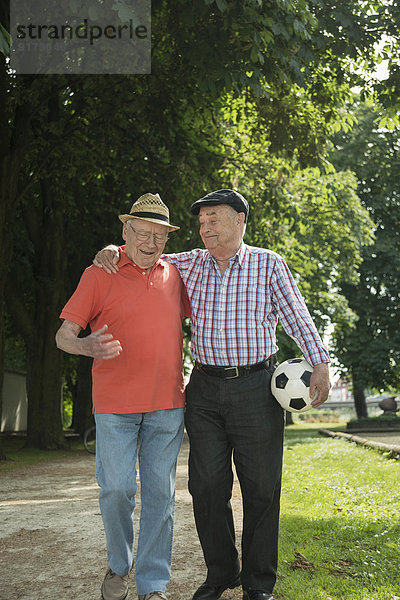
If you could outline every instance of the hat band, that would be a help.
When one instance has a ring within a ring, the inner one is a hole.
[[[150,212],[135,212],[129,214],[134,217],[151,218],[156,218],[160,220],[164,221],[169,224],[169,218],[166,216],[162,214]]]

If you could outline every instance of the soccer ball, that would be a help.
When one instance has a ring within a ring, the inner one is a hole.
[[[287,360],[280,364],[274,371],[271,382],[271,387],[272,393],[281,406],[288,411],[298,413],[307,411],[313,408],[310,403],[314,400],[309,396],[310,379],[314,368],[304,359],[298,358]],[[319,394],[317,390],[314,398]]]

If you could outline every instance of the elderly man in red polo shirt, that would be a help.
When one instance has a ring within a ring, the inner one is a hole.
[[[65,352],[93,357],[93,405],[97,430],[96,451],[96,476],[101,489],[99,499],[106,536],[109,567],[102,585],[102,600],[124,600],[128,592],[128,576],[133,564],[133,516],[136,488],[136,461],[138,453],[141,489],[141,514],[136,563],[136,584],[139,600],[163,600],[170,576],[176,465],[183,434],[184,398],[184,382],[182,368],[182,320],[185,314],[189,316],[189,305],[185,288],[175,267],[160,259],[170,232],[179,229],[169,223],[169,211],[159,196],[147,193],[140,197],[133,205],[130,213],[118,216],[123,223],[122,236],[126,243],[125,249],[120,248],[121,258],[117,277],[91,266],[85,270],[77,288],[59,316],[64,321],[56,335],[57,346]],[[86,337],[77,337],[89,322],[93,333]]]

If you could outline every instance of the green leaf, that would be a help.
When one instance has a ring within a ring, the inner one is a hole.
[[[397,549],[397,544],[393,542],[387,542],[386,541],[385,546],[392,549]]]
[[[253,45],[250,56],[251,60],[253,63],[257,63],[259,60],[259,54],[257,48],[254,46]]]
[[[387,125],[388,119],[388,118],[389,117],[385,116],[383,118],[379,120],[378,126],[379,128],[383,128]]]
[[[227,4],[226,0],[216,0],[216,3],[220,12],[225,12],[227,9]]]
[[[2,52],[7,58],[10,54],[11,37],[9,33],[6,29],[5,29],[1,23],[0,24],[0,52]]]

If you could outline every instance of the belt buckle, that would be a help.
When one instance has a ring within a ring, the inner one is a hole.
[[[235,371],[235,374],[231,376],[226,376],[225,379],[231,379],[239,377],[239,370],[237,366],[233,367],[229,367],[229,370],[233,370],[232,369]]]

